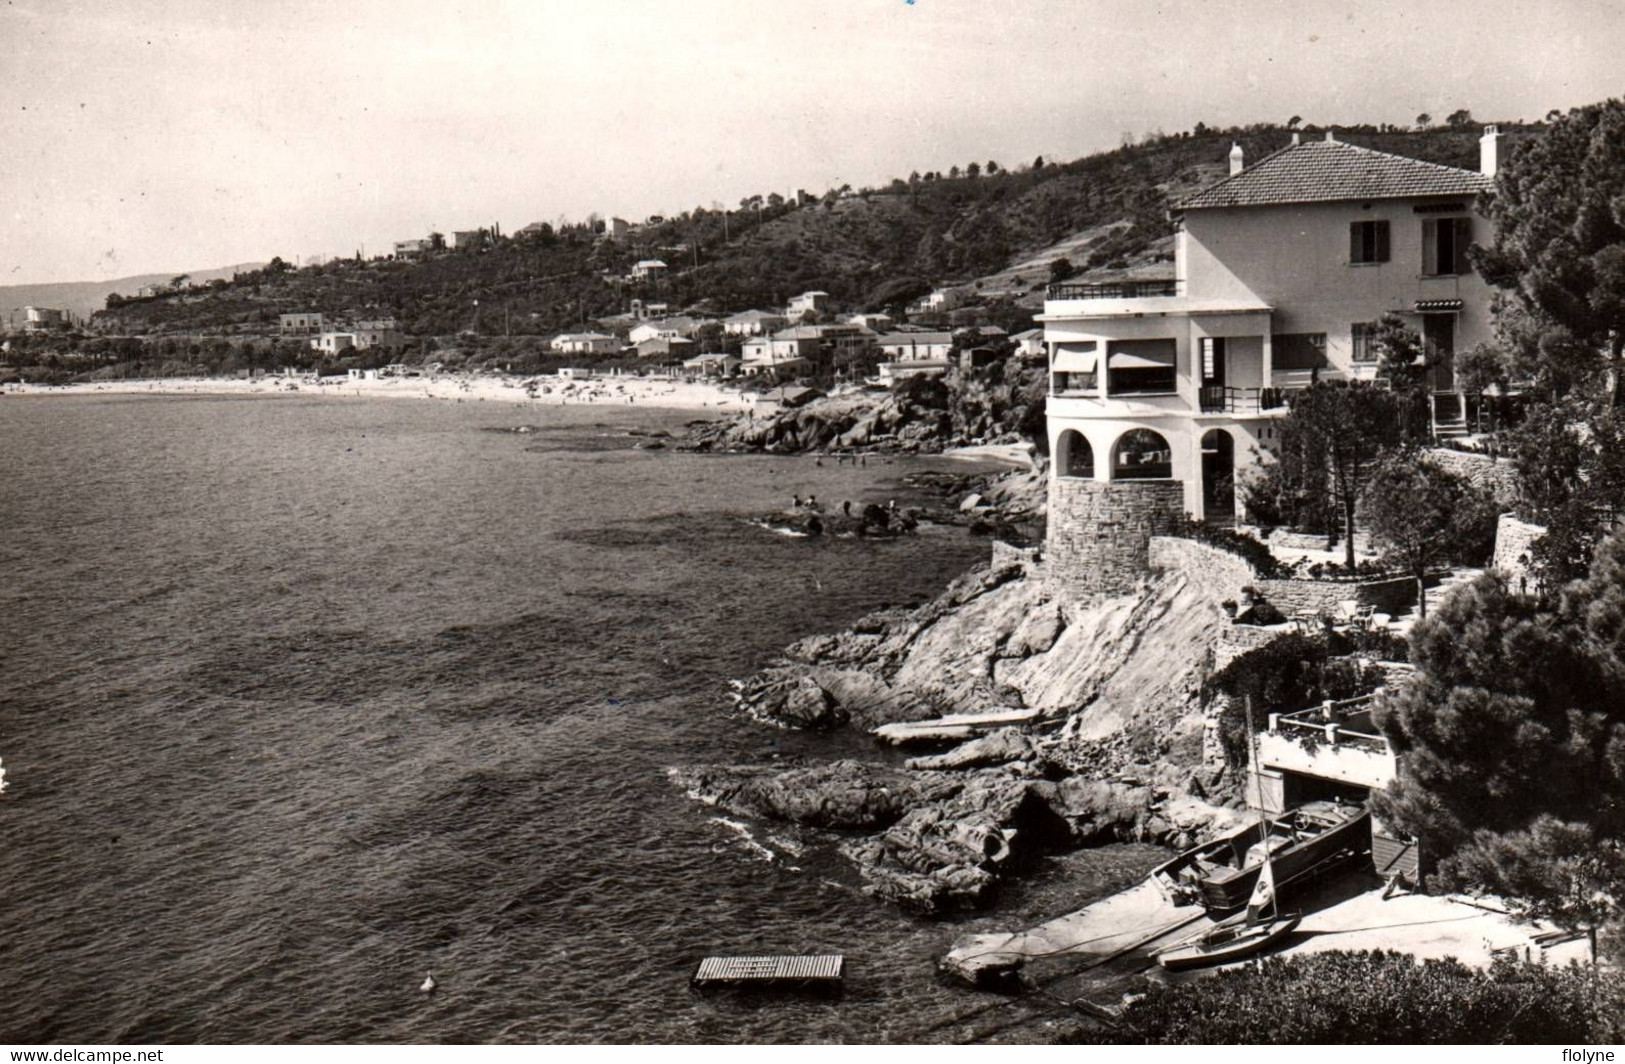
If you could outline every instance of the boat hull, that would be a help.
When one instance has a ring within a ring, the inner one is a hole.
[[[1217,925],[1200,942],[1170,950],[1158,956],[1158,964],[1168,971],[1179,971],[1236,962],[1262,952],[1280,943],[1297,928],[1301,916],[1293,914],[1257,925]]]
[[[1185,852],[1153,870],[1150,877],[1177,903],[1199,903],[1212,912],[1229,913],[1246,905],[1261,871],[1264,853],[1257,843],[1261,836],[1259,825],[1252,825]],[[1283,885],[1310,873],[1341,852],[1355,853],[1370,850],[1370,813],[1363,807],[1347,807],[1324,803],[1311,803],[1265,823],[1277,885]]]

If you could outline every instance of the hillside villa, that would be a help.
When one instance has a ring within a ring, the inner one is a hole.
[[[817,335],[803,335],[801,330],[785,330],[768,337],[753,337],[743,344],[741,371],[747,376],[770,374],[776,377],[792,377],[811,369],[820,354],[820,344]]]
[[[1371,380],[1377,371],[1373,333],[1384,314],[1398,314],[1418,331],[1427,349],[1436,431],[1460,430],[1466,403],[1452,369],[1453,353],[1491,338],[1490,289],[1465,260],[1469,243],[1489,240],[1488,224],[1474,213],[1475,197],[1492,186],[1499,133],[1489,126],[1481,141],[1480,172],[1438,165],[1340,143],[1328,132],[1325,141],[1297,142],[1245,168],[1239,146],[1230,153],[1231,176],[1179,202],[1174,277],[1166,281],[1050,285],[1042,317],[1052,373],[1048,405],[1052,514],[1068,509],[1068,498],[1089,512],[1106,503],[1099,492],[1119,483],[1148,482],[1154,494],[1175,492],[1184,513],[1222,523],[1233,520],[1239,506],[1234,478],[1275,444],[1275,422],[1286,414],[1286,394],[1318,380]]]
[[[392,352],[401,350],[405,345],[405,337],[394,329],[372,328],[358,326],[347,329],[322,331],[320,335],[310,340],[310,348],[329,354],[338,354],[351,350],[359,351],[377,348]]]
[[[320,313],[308,312],[280,313],[278,329],[281,335],[305,335],[321,333],[325,327],[324,316]]]
[[[668,268],[667,264],[661,260],[654,259],[636,261],[628,275],[628,280],[636,282],[658,280],[666,275]]]
[[[740,336],[756,336],[773,332],[788,325],[788,319],[780,315],[753,309],[735,314],[723,319],[722,325],[727,335]]]
[[[692,337],[701,323],[695,319],[685,315],[642,322],[630,330],[629,339],[635,344],[654,339],[686,339]]]
[[[620,341],[614,336],[605,333],[586,332],[582,333],[565,333],[553,338],[549,345],[550,350],[558,353],[573,354],[612,354],[620,348]]]
[[[787,305],[785,316],[792,321],[797,321],[811,314],[821,313],[828,308],[829,295],[826,291],[807,291],[791,298]]]

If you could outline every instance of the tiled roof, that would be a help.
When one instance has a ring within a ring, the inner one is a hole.
[[[900,332],[886,334],[877,338],[876,342],[879,346],[926,345],[951,344],[953,340],[953,334],[948,332]]]
[[[1295,203],[1403,198],[1438,195],[1473,195],[1491,189],[1494,179],[1479,172],[1435,164],[1334,141],[1311,141],[1286,147],[1233,176],[1196,193],[1176,205],[1179,210]]]

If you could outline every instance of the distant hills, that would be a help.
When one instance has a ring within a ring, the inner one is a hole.
[[[67,310],[84,319],[102,309],[109,294],[132,296],[142,287],[167,283],[184,272],[195,282],[204,282],[216,279],[230,280],[234,274],[261,269],[264,263],[250,263],[211,269],[130,276],[111,280],[20,285],[0,285],[0,322],[4,322],[15,311],[21,321],[21,308],[29,305]]]
[[[493,234],[483,247],[438,253],[421,262],[336,260],[314,267],[257,271],[228,286],[130,302],[96,317],[99,330],[130,334],[186,332],[257,333],[275,325],[278,312],[389,313],[415,336],[550,334],[625,312],[632,297],[718,312],[777,307],[802,290],[824,290],[839,310],[894,308],[938,286],[959,285],[1024,308],[1038,307],[1054,261],[1064,258],[1077,275],[1089,277],[1165,269],[1172,256],[1171,202],[1224,176],[1231,143],[1240,143],[1250,164],[1289,144],[1292,136],[1324,137],[1324,129],[1267,125],[1213,130],[1200,126],[1072,161],[968,162],[945,173],[912,174],[876,188],[839,188],[789,204],[774,196],[749,198],[727,212],[703,208],[643,225],[619,240],[600,240],[587,226],[531,226],[512,236]],[[1479,123],[1412,131],[1388,127],[1338,127],[1339,140],[1433,162],[1477,169]],[[663,259],[671,268],[658,283],[624,281],[634,261]],[[1505,150],[1512,152],[1542,127],[1503,123]]]

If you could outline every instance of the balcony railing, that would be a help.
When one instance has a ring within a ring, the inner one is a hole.
[[[1199,388],[1200,409],[1204,413],[1256,414],[1267,411],[1284,408],[1285,400],[1283,390],[1276,388],[1241,388],[1218,385],[1210,385]]]
[[[1328,701],[1320,706],[1291,713],[1270,715],[1270,730],[1290,739],[1306,739],[1312,741],[1325,741],[1334,746],[1343,745],[1375,752],[1386,752],[1389,748],[1387,738],[1378,732],[1372,718],[1371,710],[1374,696],[1368,695],[1338,702]]]
[[[1049,300],[1125,299],[1165,297],[1177,296],[1178,283],[1174,280],[1153,280],[1104,283],[1059,283],[1049,285],[1045,296]]]

